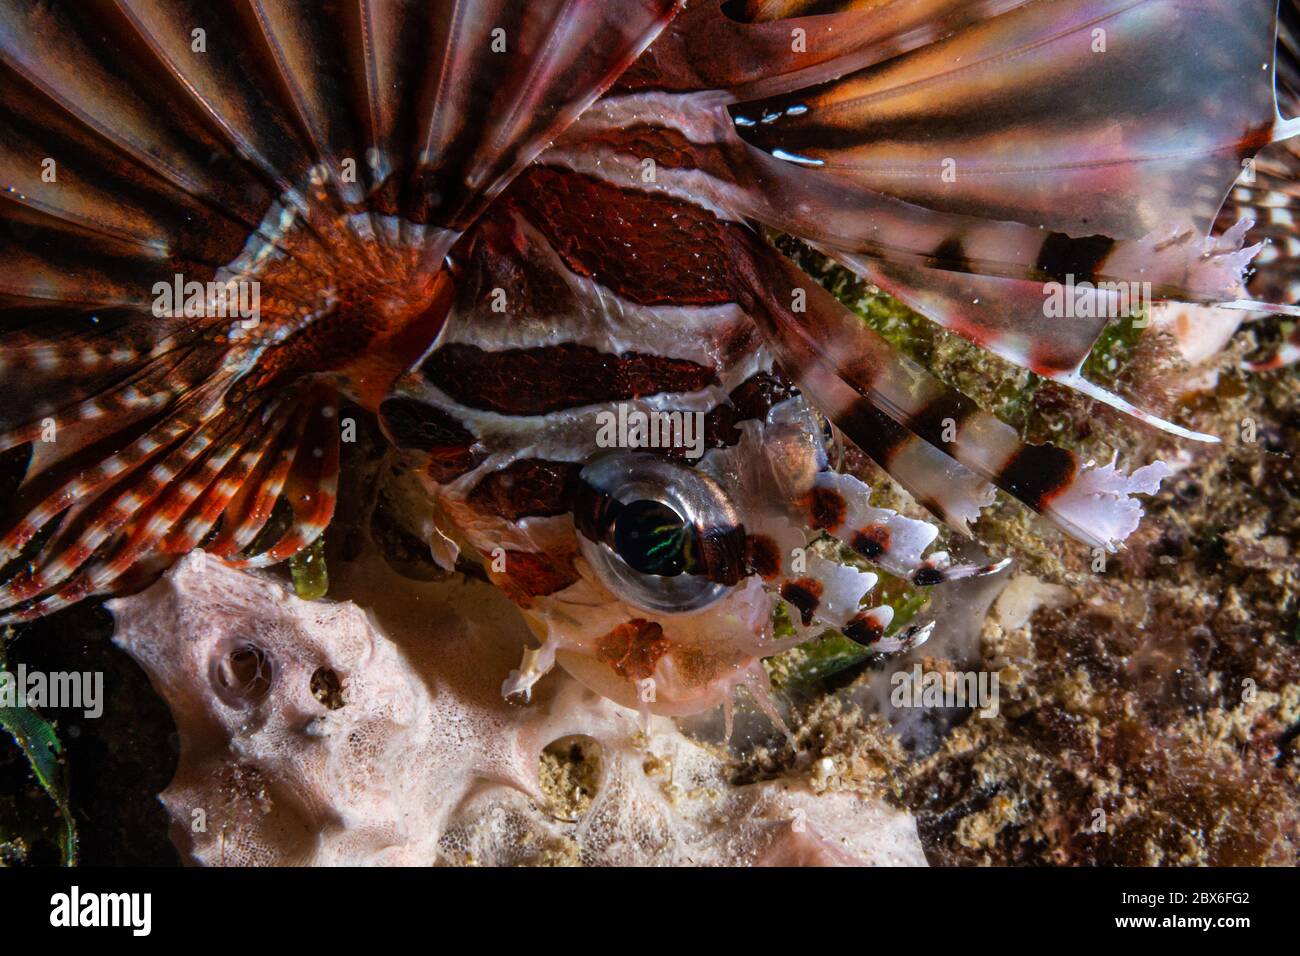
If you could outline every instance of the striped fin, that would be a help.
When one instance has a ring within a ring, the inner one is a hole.
[[[1023,4],[893,58],[778,97],[749,100],[731,106],[741,137],[769,154],[799,157],[815,165],[811,170],[926,209],[990,220],[1013,220],[1080,237],[1102,233],[1116,240],[1135,239],[1185,221],[1204,236],[1216,211],[1199,194],[1205,189],[1223,196],[1240,173],[1242,160],[1276,137],[1278,122],[1272,79],[1276,3],[1271,0],[1213,0],[1192,4],[1169,0],[1060,0]]]
[[[299,409],[291,416],[292,406],[286,406],[267,426],[261,439],[250,450],[255,457],[251,468],[243,472],[245,480],[239,483],[224,505],[224,518],[218,532],[205,548],[214,554],[229,560],[249,546],[271,518],[302,444],[308,414]],[[194,536],[198,541],[208,529],[199,527]],[[179,548],[169,549],[170,553],[184,553]]]
[[[855,436],[855,443],[909,493],[920,504],[950,527],[967,537],[971,536],[970,523],[977,520],[981,511],[993,503],[995,495],[994,487],[960,463],[915,435],[869,403],[855,401],[855,394],[847,384],[831,376],[819,376],[819,391],[832,407],[844,409],[841,419],[845,429]]]
[[[90,472],[59,488],[3,541],[7,555],[14,555],[46,526],[67,514],[59,528],[0,589],[0,608],[9,607],[6,620],[26,620],[47,614],[89,596],[111,593],[155,556],[181,554],[198,545],[224,514],[233,522],[242,521],[240,511],[226,507],[238,492],[266,492],[253,481],[260,473],[252,467],[272,447],[298,436],[284,456],[313,464],[296,472],[288,490],[295,521],[272,550],[242,563],[270,563],[295,553],[317,537],[332,513],[338,463],[337,429],[332,422],[306,432],[284,427],[288,419],[328,421],[323,412],[334,408],[333,389],[319,386],[274,398],[267,407],[230,409],[219,405],[171,414],[135,442],[128,451],[105,460]],[[207,393],[220,392],[209,382]]]
[[[689,71],[670,55],[649,58],[656,77],[608,97],[547,154],[547,160],[616,181],[636,182],[646,157],[655,157],[658,189],[703,203],[724,218],[751,218],[809,240],[932,319],[1012,361],[1184,439],[1218,440],[1164,420],[1082,378],[1081,365],[1107,322],[1150,302],[1167,298],[1247,307],[1242,273],[1259,246],[1242,247],[1248,220],[1206,239],[1204,227],[1247,154],[1280,133],[1266,71],[1240,68],[1254,50],[1271,60],[1270,13],[1256,2],[1242,18],[1221,3],[1194,8],[1165,2],[1088,4],[1072,2],[988,7],[963,27],[941,33],[907,32],[907,53],[855,71],[836,61],[843,72],[820,86],[794,88],[774,97],[729,103],[726,95],[696,91]],[[1198,73],[1184,100],[1166,97],[1150,123],[1132,121],[1130,140],[1115,142],[1083,121],[1074,135],[1116,154],[1094,164],[1075,162],[1082,153],[1070,147],[1071,164],[1053,164],[1047,152],[1074,141],[1052,133],[1054,124],[1093,115],[1083,108],[1054,110],[1054,98],[1115,99],[1117,115],[1146,116],[1145,92],[1121,78],[1139,66],[1175,75]],[[888,136],[874,128],[876,105],[927,150],[957,164],[952,181],[936,166],[933,176],[899,164],[895,179],[872,180],[832,161],[856,141],[868,150],[887,148]],[[1004,115],[980,99],[1033,88],[1014,155],[1026,157],[1020,175],[980,158],[979,149],[992,149],[990,135],[961,152],[933,139],[980,126],[969,115]],[[1120,31],[1128,40],[1120,54],[1096,54],[1094,74],[1070,75],[1067,90],[1053,72],[1056,54],[1093,37],[1091,30]],[[1230,19],[1210,71],[1166,41],[1170,31],[1206,36],[1206,26]],[[1148,141],[1187,125],[1186,115],[1199,117],[1173,176]],[[797,21],[771,18],[810,9],[794,3],[745,7],[750,27],[793,29]],[[1053,295],[1101,285],[1067,323],[1051,311]],[[816,8],[833,44],[837,22],[864,12],[853,3]],[[736,5],[726,5],[722,32],[743,29]],[[1242,107],[1227,110],[1197,93],[1218,90]],[[939,120],[925,118],[949,85],[956,85]],[[1058,198],[1064,193],[1083,211],[1073,220]],[[1268,120],[1262,133],[1250,119],[1252,108]],[[1160,110],[1177,111],[1177,122],[1159,122]],[[1025,70],[1016,80],[998,71]],[[967,65],[945,73],[947,61]],[[1145,56],[1158,45],[1162,59]]]
[[[878,335],[775,251],[754,245],[754,271],[765,279],[755,286],[756,316],[774,352],[807,394],[851,439],[873,416],[862,408],[870,405],[937,450],[1052,520],[1071,536],[1091,546],[1113,549],[1136,528],[1142,512],[1131,493],[1153,493],[1170,470],[1161,463],[1146,466],[1128,477],[1109,466],[1081,465],[1069,451],[1052,445],[1024,445],[1012,429],[896,352]],[[790,303],[803,301],[806,311],[796,311]]]
[[[291,467],[288,472],[283,494],[291,506],[293,517],[291,525],[277,540],[258,555],[231,561],[237,567],[265,566],[281,561],[308,547],[325,529],[333,515],[337,491],[340,456],[337,396],[329,389],[308,403],[308,419]]]
[[[61,486],[8,535],[3,544],[5,557],[11,556],[33,539],[47,523],[68,512],[63,528],[29,562],[27,567],[0,586],[0,608],[24,601],[62,583],[107,543],[141,510],[149,506],[184,469],[208,451],[221,427],[220,409],[213,401],[213,386],[201,391],[192,408],[180,410],[136,440],[125,455],[114,455],[95,468],[95,477],[87,487],[77,478]],[[88,492],[90,498],[80,498],[78,494]]]
[[[317,537],[332,515],[339,462],[339,391],[371,409],[441,329],[453,287],[443,260],[460,233],[525,164],[628,65],[675,12],[673,0],[460,0],[452,5],[368,1],[324,7],[306,0],[251,0],[236,16],[217,0],[52,6],[33,0],[0,4],[0,257],[0,374],[26,382],[0,410],[0,450],[32,444],[27,473],[0,549],[5,561],[21,555],[27,564],[0,586],[0,608],[27,618],[126,584],[134,572],[205,541],[231,562],[260,566],[288,557]],[[246,553],[283,497],[294,512],[290,528],[259,555]],[[236,288],[254,312],[232,314],[222,296]],[[158,305],[174,289],[185,301]]]
[[[238,423],[228,422],[210,432],[202,430],[184,446],[185,457],[169,456],[160,466],[176,470],[170,476],[150,474],[147,487],[160,489],[155,498],[143,500],[134,490],[108,508],[107,512],[94,518],[75,544],[62,549],[56,541],[47,553],[36,557],[46,568],[34,582],[50,592],[11,613],[11,620],[25,620],[51,613],[91,596],[107,593],[157,547],[164,535],[239,449],[232,432]],[[93,556],[82,567],[75,564],[84,554]],[[13,593],[0,595],[0,602],[15,597]],[[130,514],[125,523],[118,524],[120,515]]]
[[[1032,0],[911,0],[882,3],[877,0],[812,0],[808,2],[752,3],[745,0],[700,0],[690,3],[637,63],[619,79],[619,89],[712,90],[769,95],[818,83],[924,45]]]
[[[922,643],[930,632],[918,629],[883,639],[894,612],[887,606],[864,609],[860,606],[878,582],[878,575],[823,556],[811,546],[826,534],[868,561],[923,588],[947,581],[995,573],[1009,565],[1010,559],[987,565],[952,565],[947,552],[926,552],[939,534],[936,526],[870,505],[870,488],[854,476],[830,470],[800,398],[774,409],[767,422],[746,422],[739,446],[710,453],[700,466],[731,489],[745,519],[748,568],[798,611],[797,627],[836,627],[878,650],[891,652]],[[800,449],[811,449],[821,468],[810,475]],[[803,436],[794,440],[790,429]]]
[[[1250,238],[1267,243],[1252,265],[1248,288],[1251,300],[1300,305],[1300,183],[1300,146],[1294,138],[1267,145],[1250,164],[1229,195],[1220,213],[1217,228],[1225,231],[1236,219],[1249,218],[1256,222]],[[1293,121],[1300,113],[1300,5],[1294,0],[1282,0],[1278,34],[1277,87],[1280,113]],[[1248,363],[1245,368],[1258,372],[1274,370],[1300,361],[1300,326],[1296,327],[1273,354]]]
[[[1201,239],[1243,164],[1269,143],[1293,135],[1298,126],[1279,115],[1277,100],[1293,103],[1294,43],[1285,20],[1279,43],[1277,99],[1272,87],[1274,3],[1187,3],[1113,1],[1021,5],[938,41],[818,85],[729,106],[741,137],[790,168],[763,167],[768,179],[806,180],[797,216],[778,210],[778,226],[811,239],[928,317],[1015,362],[1182,438],[1217,441],[1151,415],[1081,377],[1080,366],[1108,319],[1122,316],[1105,307],[1071,319],[1067,328],[1045,308],[1050,283],[1101,283],[1131,288],[1141,296],[1294,313],[1295,290],[1259,274],[1282,276],[1293,236],[1264,251],[1247,293],[1241,272],[1272,230],[1257,230],[1241,245],[1253,222],[1277,216],[1246,201],[1227,205],[1216,240]],[[1258,156],[1287,155],[1294,148],[1282,141]],[[852,215],[866,212],[864,229],[854,230]],[[1024,227],[1052,230],[1037,241]],[[904,209],[879,202],[885,196],[908,204]],[[942,122],[929,119],[940,101]],[[1294,20],[1294,4],[1288,0],[1283,9]]]
[[[1082,367],[1102,330],[1112,321],[1140,316],[1151,303],[1144,301],[1141,283],[1107,283],[1077,287],[1061,284],[1051,287],[1036,282],[969,275],[876,262],[859,256],[841,255],[834,258],[918,312],[1009,361],[1077,391],[1179,438],[1215,443],[1219,438],[1184,428],[1140,408],[1083,377]]]
[[[1053,3],[967,4],[961,14],[940,3],[892,4],[761,2],[698,6],[667,32],[622,100],[606,99],[621,118],[636,115],[635,100],[660,99],[639,121],[685,137],[659,180],[677,191],[696,187],[729,214],[747,216],[809,240],[937,322],[1015,362],[1184,439],[1218,440],[1163,420],[1082,378],[1080,367],[1104,326],[1125,305],[1116,291],[1097,293],[1092,310],[1065,323],[1046,307],[1054,286],[1100,282],[1142,301],[1170,299],[1247,308],[1268,299],[1285,311],[1295,299],[1257,283],[1246,293],[1242,272],[1260,246],[1242,244],[1256,209],[1238,207],[1213,240],[1204,236],[1243,161],[1272,140],[1291,135],[1293,125],[1280,120],[1272,85],[1274,7],[1268,0],[1187,4],[1166,0],[1063,0]],[[746,55],[687,59],[692,37],[712,37],[716,48],[769,52],[803,29],[808,49],[785,57],[765,81],[745,74]],[[1278,74],[1280,99],[1287,102],[1291,42],[1284,28]],[[681,92],[677,99],[650,92],[666,88]]]
[[[1151,298],[1211,304],[1237,300],[1244,295],[1243,272],[1260,247],[1242,247],[1248,220],[1217,237],[1207,237],[1196,226],[1173,219],[1144,234],[1130,237],[1093,233],[1074,235],[1036,223],[1028,213],[1025,222],[981,217],[962,212],[930,208],[879,192],[850,178],[754,149],[745,155],[741,184],[751,180],[765,184],[765,190],[737,194],[733,201],[738,211],[826,248],[833,253],[856,254],[893,265],[1031,282],[1040,287],[1040,301],[1045,301],[1044,286],[1049,283],[1141,283]],[[1017,319],[1036,319],[1023,333],[1032,338],[1043,321],[1041,307]]]

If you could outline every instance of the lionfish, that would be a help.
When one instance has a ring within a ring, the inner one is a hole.
[[[1147,413],[1082,377],[1082,363],[1108,321],[1104,307],[1064,321],[1043,309],[1048,284],[1091,283],[1101,304],[1138,281],[1157,299],[1287,313],[1300,254],[1292,229],[1296,125],[1281,114],[1300,90],[1290,4],[1279,44],[1276,0],[89,0],[81,3],[7,0],[0,7],[0,363],[5,383],[0,448],[28,458],[0,548],[4,621],[23,621],[133,586],[199,546],[241,568],[273,565],[313,545],[334,513],[348,406],[373,414],[392,449],[432,553],[449,567],[469,553],[520,607],[539,638],[502,690],[522,694],[556,663],[616,702],[670,716],[710,709],[744,684],[771,714],[761,660],[831,627],[883,653],[917,644],[927,628],[890,630],[891,608],[870,606],[878,568],[926,587],[1000,567],[963,565],[931,549],[939,527],[871,504],[867,485],[839,469],[833,436],[846,436],[941,522],[963,534],[999,488],[1091,548],[1116,549],[1170,469],[1156,461],[1129,473],[1049,444],[1025,444],[1015,430],[904,356],[775,248],[771,234],[794,235],[932,320],[1003,358],[1189,439],[1208,439]],[[597,437],[611,413],[698,414],[702,449],[609,447]],[[793,607],[794,637],[773,636],[776,597]],[[810,544],[829,538],[870,563],[840,562]],[[293,513],[282,534],[268,530],[277,501]],[[1296,357],[1295,340],[1266,366]]]

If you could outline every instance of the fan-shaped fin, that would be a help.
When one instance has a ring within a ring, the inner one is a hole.
[[[323,6],[309,0],[255,0],[234,6],[214,0],[122,0],[118,3],[60,5],[14,0],[0,7],[0,341],[0,372],[25,380],[0,409],[0,450],[31,443],[32,453],[0,556],[27,560],[0,588],[0,607],[21,618],[49,612],[87,595],[120,588],[135,571],[198,544],[215,531],[214,551],[239,564],[267,564],[310,544],[332,515],[339,459],[338,391],[371,408],[441,330],[454,285],[444,259],[462,231],[516,172],[620,74],[675,12],[673,0],[464,0],[430,4],[368,0]],[[294,511],[290,528],[259,555],[246,553],[282,495]]]
[[[775,94],[821,82],[909,50],[1033,0],[820,0],[804,3],[751,3],[746,0],[704,0],[691,3],[642,58],[618,81],[621,89],[722,90],[754,96]]]
[[[1116,240],[1133,239],[1185,222],[1206,233],[1222,197],[1242,170],[1242,162],[1271,140],[1277,116],[1272,79],[1275,3],[1270,0],[1067,0],[1024,4],[880,63],[783,96],[743,102],[730,107],[742,138],[769,153],[801,157],[816,164],[810,175],[835,176],[927,209],[993,220],[1013,220],[1080,237],[1102,233]]]

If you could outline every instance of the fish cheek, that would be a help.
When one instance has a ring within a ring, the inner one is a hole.
[[[659,623],[634,619],[601,636],[590,647],[567,647],[557,652],[556,660],[569,674],[593,691],[631,709],[665,716],[682,716],[710,709],[731,696],[735,676],[741,663],[728,647],[675,642],[666,637]]]

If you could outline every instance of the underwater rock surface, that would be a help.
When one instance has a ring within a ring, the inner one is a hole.
[[[817,795],[805,785],[783,780],[735,786],[728,782],[724,761],[683,734],[666,718],[652,718],[644,731],[637,714],[597,696],[563,674],[548,675],[526,707],[500,699],[499,678],[516,659],[527,632],[504,598],[477,582],[401,584],[376,562],[358,562],[335,591],[377,610],[367,613],[351,601],[302,601],[276,581],[229,568],[202,552],[193,552],[147,591],[109,604],[117,622],[116,642],[144,667],[171,709],[181,736],[181,759],[175,778],[161,796],[171,816],[173,841],[194,862],[211,865],[286,864],[926,864],[913,818],[905,812],[846,791]],[[452,605],[477,610],[472,619],[449,613]]]

